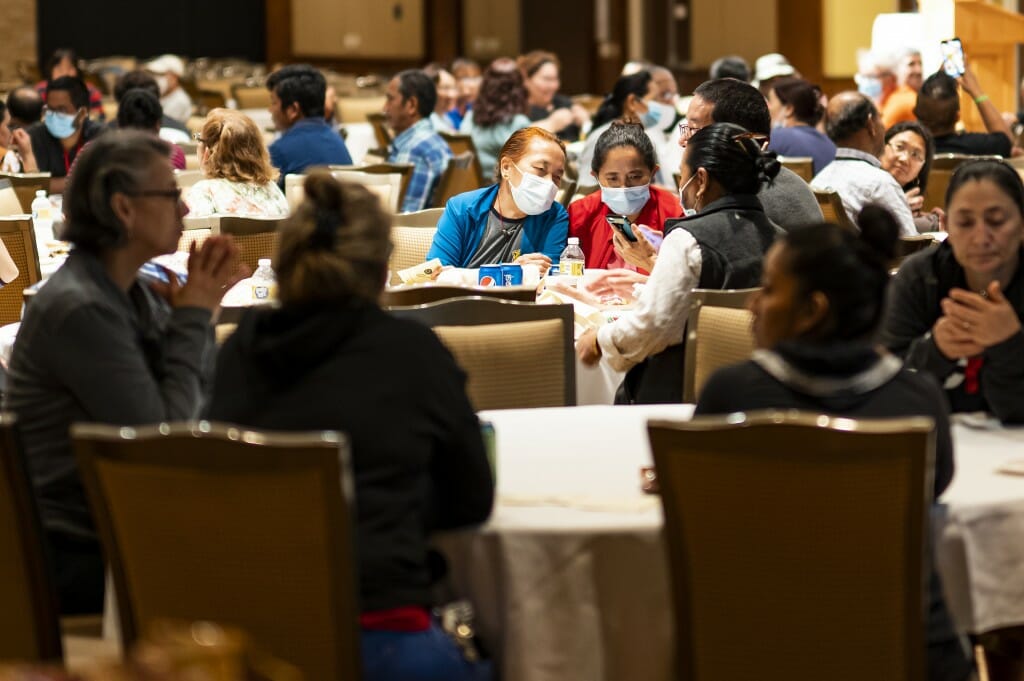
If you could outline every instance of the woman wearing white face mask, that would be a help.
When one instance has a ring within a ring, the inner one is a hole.
[[[568,218],[564,207],[554,201],[566,164],[565,145],[552,133],[537,127],[529,127],[515,131],[502,148],[498,160],[499,182],[492,186],[464,193],[449,199],[426,259],[439,258],[444,265],[471,268],[490,263],[514,262],[539,265],[542,275],[552,263],[557,261],[566,243]]]
[[[598,139],[616,120],[639,123],[647,133],[657,152],[665,136],[660,131],[674,120],[676,113],[673,107],[659,100],[660,89],[649,71],[645,70],[618,78],[612,91],[605,98],[593,119],[593,125],[579,159],[579,167],[583,169],[591,167]],[[653,183],[668,187],[674,187],[671,171],[666,169],[654,174]],[[593,186],[597,179],[582,172],[579,182],[580,186]]]
[[[621,268],[634,269],[614,249],[615,234],[607,219],[608,215],[627,216],[634,232],[639,224],[650,228],[647,233],[660,235],[665,220],[678,217],[683,213],[676,193],[651,184],[652,178],[659,169],[656,153],[650,139],[639,124],[615,121],[597,140],[591,166],[591,174],[599,183],[601,189],[569,205],[570,236],[578,237],[589,268],[608,269]],[[641,268],[641,272],[646,274],[648,270]]]

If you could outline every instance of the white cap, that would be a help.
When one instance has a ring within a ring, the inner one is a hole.
[[[267,258],[260,258],[262,259],[258,259],[258,266],[261,267],[270,267],[271,265],[271,259]]]
[[[755,83],[783,76],[791,76],[796,72],[794,68],[782,54],[776,53],[772,53],[761,56],[757,59],[755,65],[755,72],[754,79]]]
[[[35,191],[37,192],[35,193],[36,197],[45,198],[47,198],[47,194],[46,190],[40,189]]]
[[[174,73],[179,77],[183,77],[185,72],[184,63],[181,58],[170,54],[165,54],[146,63],[143,67],[146,70],[158,74]]]
[[[579,238],[577,237],[569,237],[567,241],[568,246],[569,245],[579,245]]]

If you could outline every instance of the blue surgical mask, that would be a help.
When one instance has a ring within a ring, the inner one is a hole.
[[[627,216],[639,213],[646,204],[650,197],[650,184],[645,184],[640,186],[628,187],[609,187],[601,186],[602,201],[609,209],[614,214]]]
[[[696,175],[692,175],[678,190],[679,201],[683,208],[684,217],[690,217],[696,214],[697,210],[694,208],[687,208],[683,199],[684,191],[691,181],[692,182]]]
[[[675,111],[670,105],[655,101],[646,101],[647,112],[641,115],[640,119],[642,126],[646,129],[651,129],[665,127],[674,117]]]
[[[864,95],[876,101],[882,94],[883,88],[881,79],[873,76],[864,76],[859,74],[855,79],[857,83],[859,92]]]
[[[76,128],[75,123],[76,115],[63,113],[54,111],[47,111],[44,118],[44,124],[47,130],[55,137],[62,140],[71,137],[74,133]]]

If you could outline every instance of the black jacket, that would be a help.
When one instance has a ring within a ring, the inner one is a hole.
[[[480,523],[490,515],[494,486],[478,422],[464,390],[465,376],[432,331],[416,323],[397,319],[368,303],[337,303],[307,307],[249,311],[220,352],[208,418],[272,430],[341,430],[350,440],[355,478],[357,547],[362,611],[430,604],[430,574],[427,563],[427,534],[432,530]]]
[[[1024,332],[1019,332],[1002,343],[988,348],[982,353],[983,363],[979,373],[979,391],[972,394],[967,391],[967,383],[963,379],[965,360],[949,360],[940,352],[931,335],[932,326],[942,316],[941,303],[952,287],[967,288],[964,271],[956,260],[949,244],[944,243],[938,247],[915,255],[902,265],[891,285],[889,305],[880,341],[891,351],[903,357],[908,369],[930,373],[944,386],[952,412],[989,411],[1005,423],[1024,423]],[[1020,318],[1024,319],[1024,277],[1020,265],[1003,293]]]

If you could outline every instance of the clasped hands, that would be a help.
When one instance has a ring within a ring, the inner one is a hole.
[[[943,316],[938,319],[932,329],[933,340],[942,354],[951,360],[980,355],[986,348],[1002,343],[1021,330],[1021,323],[1016,312],[1003,295],[998,282],[991,282],[982,294],[958,288],[951,289],[947,298],[941,301]]]

